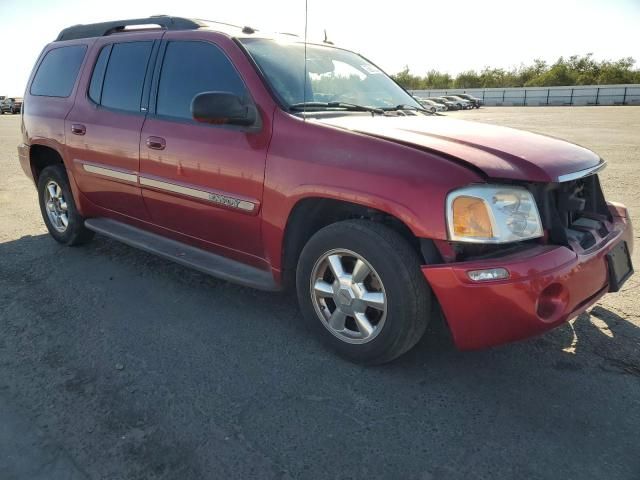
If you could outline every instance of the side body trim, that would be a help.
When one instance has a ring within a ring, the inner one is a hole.
[[[253,199],[241,198],[226,192],[205,189],[169,182],[159,178],[148,177],[140,175],[136,172],[121,170],[92,163],[81,160],[75,160],[75,162],[82,166],[83,170],[89,173],[113,179],[137,184],[144,187],[149,187],[158,190],[175,193],[196,199],[203,200],[216,205],[225,207],[240,211],[249,214],[254,214],[258,211],[259,201]]]
[[[80,161],[84,170],[87,172],[102,176],[108,177],[133,183],[137,183],[137,175],[134,173],[130,173],[112,168],[108,168]]]
[[[248,213],[252,213],[256,210],[257,202],[253,202],[248,200],[237,198],[224,193],[199,189],[143,176],[139,176],[139,185],[151,187],[157,189],[176,193],[190,197],[208,201],[213,203],[240,210]]]

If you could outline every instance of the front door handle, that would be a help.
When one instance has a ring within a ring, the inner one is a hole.
[[[156,150],[164,150],[166,146],[166,142],[164,138],[153,136],[151,136],[146,139],[146,144],[148,148]]]
[[[71,132],[76,135],[84,135],[86,132],[86,128],[84,125],[80,124],[72,124],[71,127]]]

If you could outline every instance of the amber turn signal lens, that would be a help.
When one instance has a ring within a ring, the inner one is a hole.
[[[482,199],[472,197],[460,196],[455,199],[452,206],[454,234],[461,237],[492,238],[493,234],[491,222],[486,205]]]

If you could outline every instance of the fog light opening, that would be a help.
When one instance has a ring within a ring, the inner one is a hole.
[[[473,281],[478,282],[491,281],[509,279],[509,272],[504,268],[490,268],[492,269],[473,270],[467,272],[468,277]]]
[[[548,321],[553,321],[560,317],[564,312],[568,304],[569,298],[568,292],[560,283],[553,283],[545,288],[541,293],[538,300],[537,311],[538,316],[543,320]]]

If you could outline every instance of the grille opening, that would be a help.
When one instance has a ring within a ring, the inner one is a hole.
[[[536,197],[541,215],[544,229],[549,232],[548,238],[549,243],[567,246],[574,249],[579,248],[584,250],[594,246],[609,233],[607,222],[611,222],[612,218],[603,195],[598,176],[591,176],[568,182],[547,184],[530,187]]]
[[[613,219],[606,203],[597,174],[576,180],[558,183],[531,183],[524,185],[534,194],[545,233],[544,237],[508,244],[470,244],[462,242],[450,242],[452,249],[455,253],[455,261],[467,261],[501,257],[520,252],[541,244],[562,245],[577,251],[586,250],[595,246],[610,233],[609,228]]]

